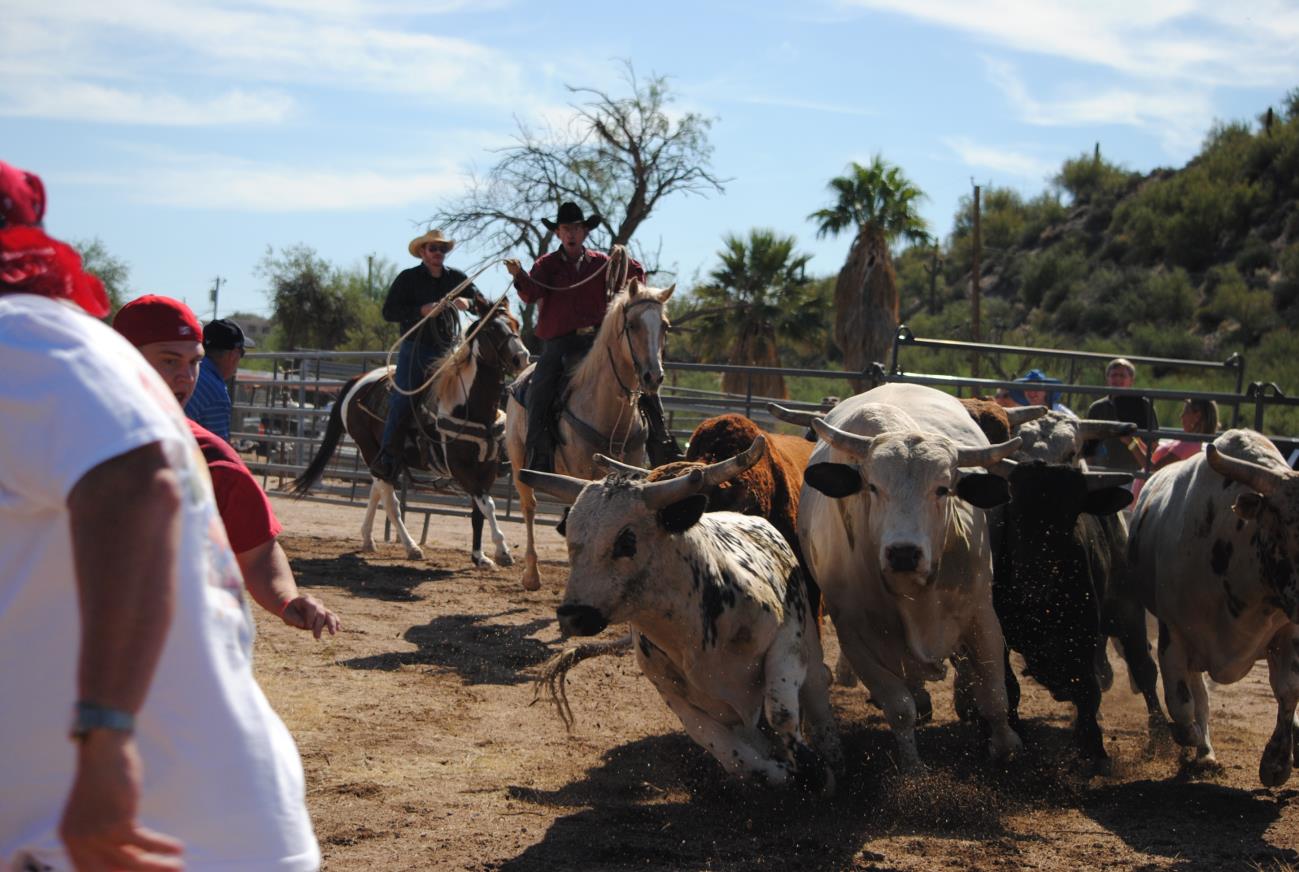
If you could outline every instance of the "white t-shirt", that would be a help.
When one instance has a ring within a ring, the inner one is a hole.
[[[295,744],[256,683],[251,670],[252,628],[239,571],[214,505],[206,467],[175,399],[149,364],[116,331],[64,304],[32,295],[0,294],[0,779],[0,867],[26,854],[57,869],[69,866],[55,832],[74,774],[76,752],[68,736],[75,691],[80,624],[66,499],[74,485],[97,464],[145,445],[160,442],[180,477],[183,498],[181,560],[174,616],[145,702],[137,717],[136,737],[144,768],[140,823],[183,840],[186,869],[307,870],[319,867],[320,857],[305,805],[303,773]]]

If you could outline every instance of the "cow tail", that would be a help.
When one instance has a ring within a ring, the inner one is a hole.
[[[333,405],[321,445],[308,467],[292,481],[291,491],[297,499],[304,497],[315,483],[319,480],[336,449],[344,431],[343,412],[344,402],[362,376],[358,375],[348,381],[340,391],[338,398]]]
[[[558,715],[568,732],[572,731],[575,721],[566,693],[566,675],[569,670],[586,659],[610,654],[620,656],[632,648],[632,637],[629,633],[616,640],[581,644],[551,657],[539,667],[538,676],[534,684],[534,696],[530,706],[541,700],[543,696],[555,706]]]

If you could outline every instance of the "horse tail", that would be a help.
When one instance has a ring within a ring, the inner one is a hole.
[[[295,497],[300,498],[305,496],[313,485],[319,480],[336,449],[344,431],[343,408],[346,399],[364,374],[360,374],[349,380],[340,391],[338,399],[333,405],[321,445],[308,467],[297,477],[293,480],[291,490]]]

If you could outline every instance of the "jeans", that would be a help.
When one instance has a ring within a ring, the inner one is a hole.
[[[404,340],[399,347],[394,377],[395,386],[409,392],[419,386],[428,376],[428,366],[447,350],[429,343]],[[389,405],[382,438],[382,450],[392,455],[400,455],[401,446],[393,444],[410,413],[412,397],[393,390],[389,397]]]

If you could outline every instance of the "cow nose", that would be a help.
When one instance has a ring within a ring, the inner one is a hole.
[[[585,605],[572,605],[566,604],[558,607],[557,614],[561,630],[565,635],[588,636],[598,634],[608,625],[608,621],[598,609]]]
[[[889,545],[885,550],[885,557],[890,569],[897,572],[912,572],[916,570],[920,562],[922,553],[920,548],[911,544]]]

